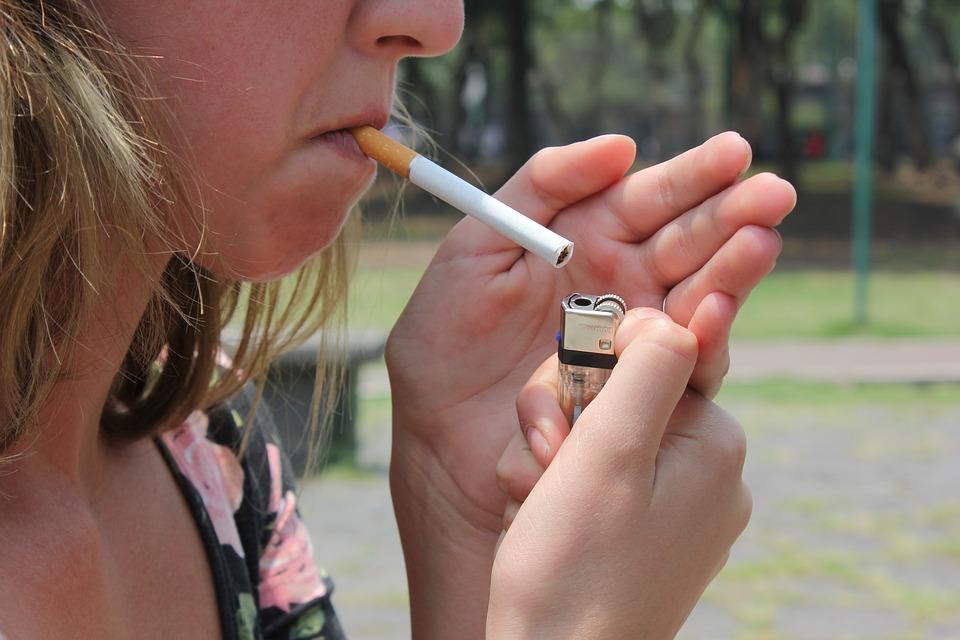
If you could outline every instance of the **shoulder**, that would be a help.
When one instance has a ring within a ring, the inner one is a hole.
[[[270,412],[265,402],[258,402],[253,412],[255,389],[248,385],[229,400],[206,411],[195,411],[176,429],[163,435],[162,439],[183,474],[199,493],[221,544],[234,550],[245,565],[255,597],[259,617],[266,637],[285,637],[292,632],[323,631],[319,637],[311,634],[295,636],[341,638],[342,632],[330,601],[333,586],[328,577],[316,568],[311,541],[298,512],[298,500],[292,471],[282,450]]]
[[[269,526],[270,514],[277,511],[277,497],[294,490],[293,478],[288,469],[276,435],[272,418],[265,402],[257,403],[256,410],[251,416],[255,394],[253,384],[248,384],[230,399],[207,410],[195,410],[176,428],[163,434],[160,438],[176,464],[177,469],[199,494],[222,543],[232,545],[241,557],[252,554],[256,557],[267,541],[264,532]]]

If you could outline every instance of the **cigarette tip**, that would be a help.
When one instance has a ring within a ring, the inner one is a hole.
[[[564,246],[559,253],[556,260],[555,265],[556,268],[562,268],[569,262],[572,257],[574,247],[573,242]]]

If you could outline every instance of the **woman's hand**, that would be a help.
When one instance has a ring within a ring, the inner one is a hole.
[[[514,246],[475,220],[465,218],[447,236],[392,333],[386,350],[395,408],[391,484],[408,567],[416,632],[418,603],[436,605],[442,596],[459,612],[480,608],[472,623],[482,629],[486,584],[464,588],[463,575],[484,575],[499,534],[505,501],[494,476],[497,459],[516,429],[515,400],[526,379],[554,348],[561,298],[573,291],[621,294],[630,306],[662,307],[680,325],[689,325],[698,306],[712,292],[722,292],[721,309],[705,319],[698,336],[722,336],[712,348],[706,348],[693,380],[719,378],[706,372],[726,368],[726,337],[715,316],[732,316],[758,281],[773,267],[781,245],[773,228],[792,208],[796,197],[791,185],[767,173],[736,183],[750,163],[750,149],[740,136],[728,132],[666,163],[623,177],[635,158],[633,142],[623,136],[607,136],[539,153],[498,192],[497,197],[576,242],[576,254],[566,269],[558,270]],[[438,578],[449,564],[465,569],[449,583]],[[476,559],[477,569],[465,568],[468,557]],[[419,594],[418,584],[436,592]]]
[[[697,338],[656,310],[632,310],[617,335],[618,363],[604,389],[584,411],[563,447],[559,448],[502,539],[494,565],[487,625],[487,637],[669,638],[675,635],[707,584],[726,561],[728,550],[749,519],[751,499],[741,479],[746,443],[741,429],[728,415],[687,386],[697,358]],[[526,389],[552,391],[552,407],[545,407],[548,420],[560,413],[556,400],[556,364],[548,361]],[[521,406],[521,412],[533,410],[532,420],[542,418],[536,406]],[[525,401],[530,402],[538,393],[528,390]]]
[[[558,403],[558,357],[554,353],[534,373],[519,393],[516,403],[519,428],[507,446],[497,464],[497,482],[508,498],[504,513],[503,530],[507,530],[519,509],[569,434],[570,426]],[[688,386],[709,401],[715,396],[721,385],[729,364],[728,340],[736,312],[735,302],[725,294],[713,293],[705,298],[694,312],[688,329],[698,340],[698,360]]]

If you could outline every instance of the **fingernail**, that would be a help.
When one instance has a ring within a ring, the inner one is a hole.
[[[744,166],[739,173],[738,178],[744,176],[750,168],[752,164],[752,148],[748,142],[741,135],[741,141],[747,152],[747,160]]]
[[[547,461],[549,454],[549,445],[547,441],[535,426],[528,426],[525,431],[525,438],[530,448],[538,459],[538,461]]]

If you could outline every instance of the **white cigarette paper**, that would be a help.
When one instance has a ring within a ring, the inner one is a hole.
[[[489,195],[436,164],[395,141],[373,127],[360,127],[351,131],[364,153],[462,212],[478,219],[499,233],[557,268],[565,267],[573,253],[573,243]]]
[[[419,156],[410,163],[409,176],[412,182],[459,210],[472,216],[488,225],[496,231],[532,253],[544,259],[559,268],[565,265],[572,255],[573,243],[501,202],[424,157]]]

